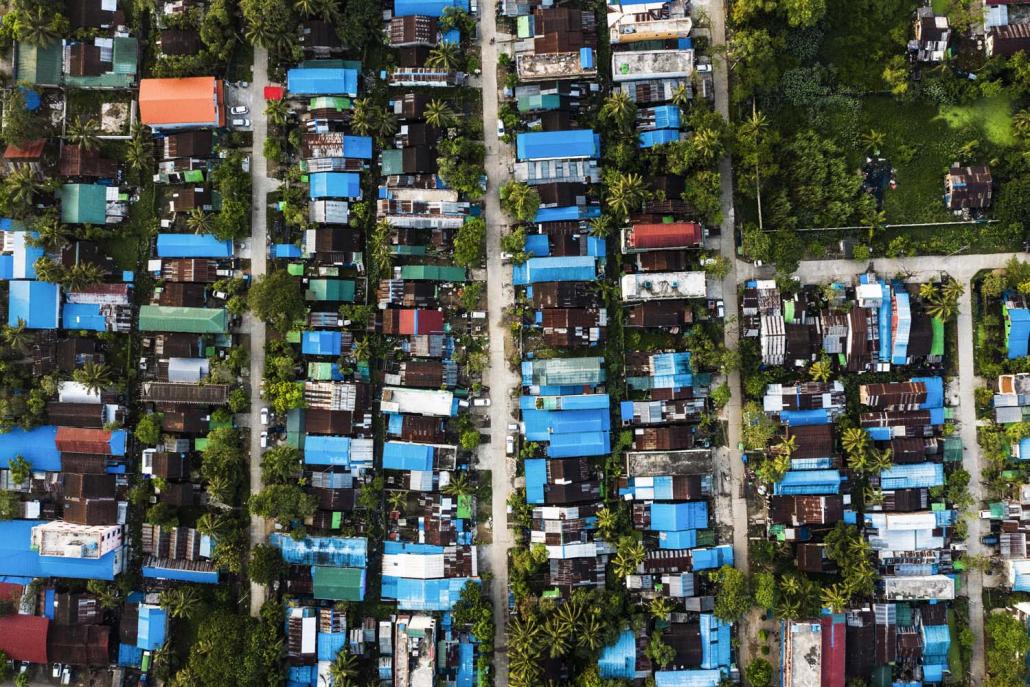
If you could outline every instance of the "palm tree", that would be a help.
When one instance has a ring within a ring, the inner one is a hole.
[[[674,609],[676,604],[668,597],[656,597],[650,601],[650,615],[657,620],[664,620]]]
[[[611,233],[613,229],[613,218],[609,215],[602,214],[601,216],[595,218],[590,221],[591,235],[598,238],[607,238]]]
[[[358,341],[352,350],[351,354],[354,359],[358,361],[366,361],[370,359],[371,355],[370,347],[371,345],[369,340],[367,337]]]
[[[1030,110],[1024,109],[1015,113],[1012,118],[1012,124],[1013,130],[1016,136],[1021,139],[1025,139],[1030,138]]]
[[[171,617],[188,619],[194,616],[201,604],[199,593],[195,586],[183,586],[161,592],[159,599],[160,606],[166,609]]]
[[[672,102],[679,107],[685,107],[690,102],[690,91],[686,84],[681,83],[674,91],[672,97]]]
[[[866,487],[863,493],[864,501],[866,505],[880,505],[884,503],[885,496],[882,490],[872,487]]]
[[[92,393],[99,393],[105,389],[111,382],[111,373],[110,369],[106,364],[90,361],[74,371],[72,376],[73,380],[84,386],[86,390]]]
[[[23,353],[27,351],[29,344],[32,340],[32,335],[26,331],[26,323],[24,319],[18,318],[16,326],[5,325],[2,330],[2,338],[5,344],[10,348],[15,351]]]
[[[763,113],[757,110],[753,110],[751,114],[741,125],[741,129],[746,137],[757,139],[768,127],[768,119]]]
[[[844,610],[847,606],[850,599],[850,594],[846,588],[840,584],[836,583],[822,589],[821,597],[824,607],[829,608],[831,612],[838,613]]]
[[[214,513],[210,512],[206,512],[198,518],[195,529],[202,534],[209,536],[216,535],[224,531],[231,523],[227,515]]]
[[[426,61],[428,67],[453,71],[457,69],[460,63],[459,45],[454,43],[442,42],[431,50]]]
[[[307,17],[312,17],[318,10],[321,3],[317,0],[293,0],[293,3],[296,10]]]
[[[627,126],[631,123],[635,113],[635,104],[630,98],[628,94],[623,91],[618,91],[610,94],[605,100],[600,110],[600,116],[603,121],[609,121],[614,123],[621,128]]]
[[[190,211],[186,219],[187,227],[196,234],[205,234],[211,232],[213,225],[213,215],[208,214],[201,207],[193,207]]]
[[[31,209],[32,204],[35,193],[41,190],[41,185],[34,172],[29,166],[19,166],[7,175],[3,183],[12,208],[17,215],[21,216]]]
[[[452,126],[455,119],[455,115],[453,111],[446,102],[434,99],[427,104],[424,113],[424,117],[427,123],[438,128],[446,128]]]
[[[781,456],[786,456],[789,458],[796,451],[797,435],[792,435],[788,436],[784,436],[779,443],[770,448],[772,452]]]
[[[16,24],[16,32],[20,41],[33,46],[41,47],[49,45],[61,37],[53,21],[54,16],[50,10],[42,5],[32,11],[25,13],[23,22],[20,17]]]
[[[375,109],[375,134],[381,138],[388,138],[394,135],[398,129],[398,124],[397,119],[394,114],[386,110],[386,108],[380,106]]]
[[[870,452],[869,472],[882,472],[888,470],[893,466],[892,452],[890,448],[882,450],[874,451]]]
[[[408,495],[407,491],[391,491],[388,496],[388,501],[391,511],[403,512],[407,502]]]
[[[638,210],[647,196],[644,180],[641,175],[634,173],[621,173],[612,183],[608,190],[608,196],[607,200],[610,207],[623,217],[628,216],[631,211]]]
[[[136,171],[143,171],[150,165],[151,157],[149,139],[141,130],[137,130],[129,141],[126,150],[126,160],[131,168]]]
[[[65,271],[62,266],[44,255],[38,258],[35,262],[33,267],[38,280],[51,283],[57,283],[64,277]]]
[[[265,114],[268,119],[269,123],[275,126],[282,126],[286,124],[287,118],[289,113],[289,109],[285,100],[266,100]]]
[[[353,680],[358,676],[357,658],[351,654],[345,649],[343,649],[337,654],[335,659],[330,666],[330,676],[334,687],[350,687],[354,684]]]
[[[65,238],[63,232],[64,228],[60,221],[60,218],[56,211],[48,211],[36,220],[33,226],[34,231],[38,234],[38,238],[34,239],[44,248],[55,249],[65,243]]]
[[[278,27],[273,27],[266,20],[249,23],[245,31],[245,38],[252,44],[271,49],[277,44],[281,33]]]
[[[615,527],[617,519],[616,513],[606,506],[598,510],[596,514],[596,523],[597,529],[601,536],[607,539]]]
[[[565,602],[560,606],[553,617],[557,618],[561,623],[568,634],[574,634],[578,629],[584,610],[583,605],[578,601],[574,600],[570,600]]]
[[[556,658],[565,654],[569,648],[569,640],[570,634],[569,630],[561,620],[556,616],[551,616],[545,624],[544,633],[547,639],[550,658]]]
[[[603,624],[597,615],[591,613],[584,621],[581,631],[577,635],[577,645],[592,652],[598,649],[601,645],[604,628]]]
[[[92,263],[79,262],[65,272],[63,282],[64,286],[72,291],[77,291],[101,282],[104,276],[104,271],[96,265]]]
[[[646,554],[642,542],[636,541],[628,545],[620,544],[613,560],[615,574],[620,578],[624,578],[636,572],[638,567],[643,561]]]
[[[462,471],[452,475],[449,483],[443,487],[442,492],[452,497],[469,496],[472,492],[472,486],[468,471]]]
[[[85,151],[93,151],[99,148],[100,142],[99,136],[101,131],[99,124],[95,119],[84,119],[80,116],[76,116],[72,123],[68,128],[67,137],[70,142],[78,146]]]
[[[936,292],[933,297],[926,304],[926,312],[930,317],[939,318],[943,321],[947,321],[954,317],[957,310],[957,298],[951,298],[942,290]],[[961,285],[958,286],[961,290]]]
[[[691,143],[696,154],[699,159],[705,161],[711,161],[720,156],[722,149],[722,142],[717,131],[707,128],[696,130],[691,139]]]
[[[842,446],[844,450],[849,456],[861,453],[865,453],[868,449],[870,444],[870,435],[866,429],[858,427],[849,427],[842,432]]]
[[[373,111],[374,106],[371,100],[367,98],[360,98],[355,100],[351,118],[351,126],[354,131],[361,135],[370,135],[375,129],[375,119]]]
[[[874,154],[878,154],[881,147],[884,143],[885,139],[885,135],[883,132],[873,129],[871,129],[862,135],[862,141],[865,149],[869,150]]]
[[[508,628],[509,646],[514,650],[532,653],[538,645],[543,632],[536,616],[532,615],[525,616],[517,615],[508,621]]]
[[[794,599],[782,598],[776,609],[776,615],[780,618],[787,620],[794,620],[799,618],[801,614],[801,605],[799,600]]]
[[[824,383],[829,381],[832,375],[832,368],[830,359],[824,355],[821,358],[813,363],[810,369],[810,375],[814,381],[822,382]]]
[[[942,297],[948,300],[956,302],[959,300],[964,293],[965,289],[962,283],[954,279],[950,279],[944,283],[942,290]]]

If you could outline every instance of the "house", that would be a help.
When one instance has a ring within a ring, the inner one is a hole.
[[[387,77],[389,85],[395,87],[429,87],[442,88],[460,86],[465,84],[467,75],[461,72],[450,71],[438,68],[412,66],[408,67],[399,67],[392,70]],[[417,48],[401,50],[419,50]]]
[[[693,222],[676,222],[671,223],[651,224],[645,223],[631,225],[623,229],[621,235],[623,253],[634,253],[658,250],[664,251],[688,248],[700,248],[705,234],[700,224]]]
[[[47,282],[15,280],[8,283],[9,296],[8,305],[8,325],[16,328],[22,321],[27,329],[39,329],[52,330],[58,327],[59,312],[61,296],[61,289],[59,285]]]
[[[396,16],[390,20],[387,29],[388,38],[391,47],[410,47],[419,45],[432,47],[436,45],[438,36],[438,23],[436,18],[423,15],[410,15],[406,16]]]
[[[137,76],[139,47],[136,38],[127,36],[116,36],[112,38],[102,37],[94,38],[92,43],[72,42],[65,44],[63,58],[65,75],[63,80],[66,87],[90,89],[128,89],[134,86]]]
[[[936,16],[932,8],[924,5],[917,10],[915,22],[915,38],[910,44],[909,49],[917,61],[932,63],[942,62],[945,58],[951,33],[947,16]]]
[[[306,19],[300,25],[300,42],[305,50],[312,53],[317,57],[328,57],[333,53],[341,52],[344,46],[332,24],[318,19]]]
[[[142,526],[142,548],[145,556],[142,568],[143,577],[147,579],[215,584],[219,581],[219,573],[209,561],[213,546],[211,538],[187,527],[177,527],[167,528],[145,523]]]
[[[98,151],[87,150],[77,145],[66,144],[62,148],[59,163],[59,176],[68,177],[81,177],[97,179],[116,179],[118,174],[119,166],[117,161],[103,158]]]
[[[706,274],[702,270],[692,272],[626,274],[621,278],[621,286],[623,302],[637,301],[704,298],[707,294]]]
[[[442,17],[447,8],[454,7],[466,13],[470,11],[469,0],[394,0],[394,17],[404,17],[420,15],[436,18]]]
[[[210,234],[179,234],[159,233],[156,245],[157,255],[161,258],[182,258],[195,259],[190,262],[190,266],[195,273],[197,266],[204,264],[202,258],[219,259],[229,258],[233,256],[233,244],[231,240],[221,240]],[[180,268],[186,266],[186,261],[173,260],[166,263],[168,269],[178,274]],[[197,279],[187,280],[182,281],[193,281]]]
[[[199,130],[195,131],[186,131],[167,135],[162,140],[162,159],[166,160],[178,158],[204,158],[211,157],[213,153],[214,137],[212,130]]]
[[[7,145],[3,154],[3,170],[9,174],[19,167],[27,167],[37,173],[41,173],[43,169],[43,155],[46,144],[46,139],[38,139],[28,141],[20,146],[12,144]]]
[[[621,82],[656,79],[673,79],[690,77],[694,70],[694,53],[692,49],[673,49],[669,50],[630,51],[614,52],[612,56],[612,74],[614,82]]]
[[[55,41],[42,46],[34,46],[23,42],[16,44],[15,77],[17,81],[23,81],[35,86],[50,87],[59,87],[62,83],[62,71],[63,67],[62,48],[60,41]]]
[[[944,199],[946,207],[953,211],[985,209],[990,206],[992,195],[992,175],[989,167],[985,165],[964,167],[954,164],[945,178],[945,194]],[[1028,41],[1030,41],[1030,25],[1020,25],[1026,26],[1028,34]]]
[[[125,205],[119,199],[118,188],[93,184],[64,184],[58,193],[61,205],[61,221],[68,224],[87,224],[100,225],[120,222],[125,213]]]
[[[411,414],[432,417],[452,417],[457,414],[458,400],[451,391],[439,390],[413,389],[401,387],[384,387],[382,391],[380,410],[385,413],[398,414]]]
[[[141,79],[139,90],[140,123],[159,131],[171,131],[189,129],[225,127],[225,107],[222,81],[212,76],[199,77],[150,79]]]
[[[146,305],[140,307],[139,318],[139,330],[143,332],[177,332],[203,334],[225,334],[228,330],[228,312],[222,308],[169,307],[163,306]]]
[[[117,7],[117,3],[110,0],[67,0],[63,4],[64,13],[73,29],[86,28],[110,28],[117,20],[123,18]]]
[[[48,661],[47,640],[50,621],[44,616],[10,614],[0,618],[0,648],[11,660],[28,662],[46,665]]]
[[[124,558],[121,526],[90,526],[58,521],[45,522],[33,520],[13,520],[0,523],[0,547],[5,553],[0,559],[0,574],[13,577],[60,577],[78,579],[112,580],[123,570]]]
[[[519,133],[516,139],[517,161],[532,161],[590,159],[600,159],[600,136],[590,129],[578,129],[569,131],[529,132]]]
[[[359,199],[362,197],[360,174],[355,173],[332,172],[320,172],[309,175],[309,197],[313,200],[325,198],[336,198]]]
[[[801,622],[792,620],[784,626],[782,634],[781,666],[784,687],[843,687],[845,683],[845,667],[847,626],[844,614],[833,614],[814,621]]]
[[[986,54],[990,57],[997,55],[1005,57],[1010,57],[1019,52],[1030,49],[1030,24],[1024,23],[1015,23],[991,27],[987,30],[985,42]]]
[[[688,37],[693,26],[690,16],[690,3],[683,0],[677,0],[664,4],[660,10],[649,9],[642,11],[634,4],[609,4],[607,10],[607,21],[610,43],[614,45],[648,41],[658,41],[679,39]]]
[[[282,551],[283,559],[290,565],[310,566],[314,597],[332,600],[361,601],[365,594],[367,555],[367,540],[363,538],[323,537],[308,537],[296,539],[276,533],[269,535],[269,543]]]
[[[326,60],[314,60],[305,63],[300,67],[287,70],[287,91],[292,96],[320,96],[335,95],[355,97],[358,95],[358,68],[342,66],[342,61]]]
[[[583,255],[585,256],[551,257],[529,258],[526,262],[513,268],[513,283],[518,286],[524,286],[544,282],[591,282],[595,280],[598,268],[598,261],[596,256]]]
[[[1027,306],[1026,298],[1020,294],[1009,292],[1003,295],[1002,308],[1005,325],[1006,345],[1006,356],[1010,361],[1027,356],[1030,343],[1030,310]]]

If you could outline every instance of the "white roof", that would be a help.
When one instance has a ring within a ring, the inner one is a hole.
[[[209,371],[209,362],[207,358],[169,358],[168,363],[168,382],[196,383],[208,375]]]
[[[624,275],[621,282],[623,300],[630,301],[640,301],[685,298],[702,298],[706,296],[706,274],[702,271],[685,272],[645,273]]]
[[[80,403],[101,404],[101,395],[97,392],[91,392],[83,385],[77,382],[71,381],[63,381],[58,383],[58,397],[60,402],[65,403]]]
[[[317,625],[318,618],[312,616],[310,617],[304,617],[302,621],[301,654],[314,654],[316,651]]]
[[[383,389],[381,408],[383,412],[400,413],[441,417],[449,417],[452,413],[454,394],[450,391],[436,390],[411,389],[400,387],[386,387]]]
[[[629,81],[660,77],[689,77],[693,71],[693,50],[670,50],[638,51],[615,52],[612,56],[612,74],[614,82]]]
[[[443,578],[445,569],[444,554],[384,554],[382,574],[411,579],[438,579]]]
[[[953,600],[955,596],[955,585],[953,579],[945,575],[930,575],[926,576],[887,576],[883,578],[885,589],[885,598],[890,601],[909,600]]]

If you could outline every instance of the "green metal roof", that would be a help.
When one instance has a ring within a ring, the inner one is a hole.
[[[304,265],[301,263],[289,263],[287,266],[287,271],[290,275],[295,276],[303,276],[304,272]]]
[[[32,46],[25,43],[19,43],[17,49],[18,54],[16,69],[16,78],[21,81],[25,81],[31,84],[60,86],[63,62],[63,53],[60,42],[55,42],[43,47]]]
[[[944,439],[943,450],[943,458],[945,462],[961,462],[963,458],[963,445],[961,437],[957,436],[949,436]]]
[[[308,105],[309,110],[320,109],[332,109],[339,111],[352,109],[353,105],[350,98],[340,97],[318,96],[320,97],[311,98]]]
[[[144,331],[175,332],[209,334],[224,333],[228,327],[228,312],[223,308],[207,308],[185,307],[157,306],[148,305],[140,307],[139,322],[139,330]]]
[[[381,161],[381,175],[386,176],[399,175],[403,174],[403,152],[399,149],[382,150]]]
[[[315,381],[327,381],[332,379],[332,371],[333,363],[325,362],[309,362],[307,372],[307,379]]]
[[[466,272],[464,268],[453,266],[415,265],[406,265],[401,267],[401,278],[407,280],[420,280],[454,282],[464,282],[466,279]]]
[[[361,568],[342,568],[319,566],[313,566],[312,571],[313,595],[315,599],[357,601],[363,600],[364,572]]]
[[[99,75],[81,76],[66,75],[64,81],[67,86],[83,88],[131,88],[135,83],[138,67],[138,44],[136,39],[132,37],[115,37],[112,43],[112,70]]]
[[[427,246],[423,245],[396,245],[391,247],[391,252],[393,255],[404,256],[423,256],[427,254]]]
[[[933,317],[931,321],[932,327],[932,339],[930,353],[931,356],[944,356],[945,344],[944,322],[938,317]]]
[[[353,302],[355,295],[356,284],[353,280],[330,279],[310,279],[306,296],[307,300],[324,301],[334,301]]]
[[[208,437],[202,437],[195,439],[194,446],[195,451],[202,452],[206,450],[208,443]]]
[[[583,357],[581,358],[560,358],[537,360],[523,364],[523,373],[524,385],[531,384],[545,386],[566,385],[597,384],[604,381],[605,373],[602,367],[603,359],[598,357]],[[526,379],[526,367],[530,370],[530,379]]]
[[[106,221],[106,207],[107,187],[95,184],[64,184],[59,193],[62,222],[70,224],[86,224],[103,225]]]
[[[287,432],[287,444],[295,448],[302,449],[304,444],[304,410],[300,408],[296,409],[292,409],[287,412],[286,424]]]
[[[522,96],[517,99],[517,107],[520,112],[543,111],[551,111],[561,109],[561,97],[556,94],[547,94],[545,95],[538,94]]]

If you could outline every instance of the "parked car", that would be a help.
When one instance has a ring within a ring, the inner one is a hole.
[[[998,535],[991,534],[982,536],[980,540],[982,545],[987,546],[994,546],[998,545],[999,541]]]
[[[700,73],[708,73],[712,71],[712,64],[696,64],[696,70]]]
[[[513,432],[517,432],[519,427],[518,424],[514,423],[509,423],[508,426],[508,431]]]
[[[269,420],[269,411],[267,407],[263,407],[260,412],[260,420],[262,425],[267,425]]]
[[[52,663],[52,678],[59,678],[61,674],[62,667],[60,663]]]
[[[497,136],[500,140],[504,137],[505,133],[505,126],[502,120],[498,118],[497,123]]]
[[[514,438],[511,434],[506,437],[506,454],[510,456],[514,454]]]
[[[262,431],[260,435],[260,448],[267,448],[268,442],[268,431]]]
[[[473,400],[473,406],[480,407],[488,407],[492,404],[489,398],[478,398]]]
[[[251,125],[251,120],[244,118],[236,118],[232,119],[231,123],[233,127],[244,128],[249,128]]]
[[[72,675],[70,666],[64,666],[61,676],[61,685],[68,685],[71,683],[71,679]]]
[[[235,106],[230,109],[230,114],[235,115],[245,115],[249,113],[249,107],[240,105],[242,106]]]

